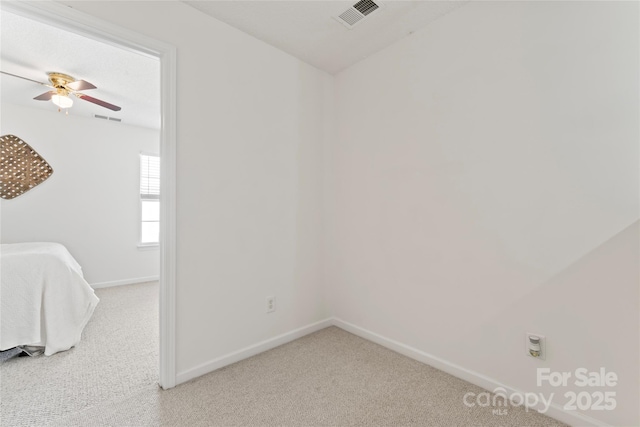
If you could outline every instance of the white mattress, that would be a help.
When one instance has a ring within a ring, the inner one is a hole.
[[[20,243],[0,245],[0,351],[22,345],[45,346],[45,356],[69,349],[80,341],[82,331],[91,317],[99,300],[93,290],[85,280],[80,266],[63,245],[55,243]]]

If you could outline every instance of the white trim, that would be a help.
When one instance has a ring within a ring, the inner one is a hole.
[[[435,356],[401,343],[342,320],[335,317],[331,319],[333,325],[353,334],[404,355],[410,358],[426,364],[487,390],[492,391],[499,387],[505,389],[507,394],[522,393],[522,391],[501,383],[491,378]],[[545,415],[573,426],[593,426],[604,427],[608,424],[588,416],[575,412],[567,412],[560,406],[553,403]]]
[[[177,285],[176,272],[177,245],[176,214],[177,197],[176,192],[177,171],[176,167],[177,123],[176,109],[177,101],[177,60],[176,47],[169,46],[164,49],[161,59],[161,105],[162,127],[160,148],[161,162],[161,173],[160,184],[163,192],[161,201],[160,246],[161,269],[159,306],[160,314],[160,358],[159,369],[160,373],[159,384],[164,390],[176,386],[176,289]]]
[[[156,281],[158,281],[160,276],[148,276],[150,277],[145,277],[126,279],[119,280],[113,281],[102,282],[90,284],[90,286],[94,289],[106,288],[134,284]]]
[[[165,43],[100,19],[51,0],[47,0],[36,2],[29,2],[17,0],[3,0],[0,4],[0,9],[67,31],[122,49],[156,59],[160,58],[165,50],[173,47]]]
[[[280,335],[217,358],[177,374],[177,384],[180,384],[231,364],[253,356],[297,339],[330,326],[332,326],[332,319],[327,319],[302,327]]]
[[[160,322],[159,383],[165,389],[174,387],[176,383],[176,350],[175,346],[176,322],[176,186],[176,50],[173,46],[138,33],[107,22],[52,1],[36,2],[8,1],[0,1],[0,10],[7,11],[104,43],[144,55],[159,59],[161,71],[161,140],[160,144],[161,164],[161,185],[163,189],[163,197],[161,209],[161,231],[160,256],[161,260],[160,283]]]
[[[159,243],[138,243],[136,247],[140,250],[150,250],[159,249]]]
[[[139,151],[139,155],[153,156],[160,157],[159,151],[157,152]]]

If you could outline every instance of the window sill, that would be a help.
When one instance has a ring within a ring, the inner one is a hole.
[[[139,243],[137,246],[138,249],[142,250],[146,250],[159,249],[159,243]]]

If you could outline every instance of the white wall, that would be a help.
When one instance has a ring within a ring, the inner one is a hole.
[[[330,289],[336,317],[526,392],[551,392],[535,384],[537,366],[559,370],[608,368],[620,376],[616,411],[589,411],[587,415],[617,425],[638,425],[639,298],[638,285],[638,75],[638,4],[595,2],[477,2],[465,6],[336,76],[337,136],[326,153],[325,227],[327,231],[325,280]],[[546,334],[549,355],[544,362],[524,356],[525,332]],[[567,402],[557,389],[556,404]]]
[[[186,6],[175,2],[64,2],[80,10],[172,44],[178,47],[178,372],[184,373],[213,359],[326,317],[332,308],[340,318],[521,389],[535,391],[534,367],[609,367],[620,375],[618,411],[591,415],[615,424],[637,424],[638,299],[636,222],[638,218],[637,5],[592,3],[482,3],[467,5],[412,36],[338,75],[333,78]],[[546,363],[522,356],[526,330],[546,334],[549,345]],[[264,315],[264,296],[277,295],[278,312]],[[332,111],[336,111],[336,139],[332,140]]]
[[[323,302],[321,282],[322,149],[327,111],[324,106],[332,94],[332,77],[292,57],[180,2],[72,2],[74,8],[174,45],[178,51],[177,165],[177,372],[181,375],[235,351],[326,318],[328,312]],[[276,295],[277,311],[265,314],[265,296]]]
[[[64,244],[81,265],[86,279],[91,284],[118,282],[159,276],[159,253],[157,249],[138,250],[140,229],[139,220],[139,152],[159,153],[159,131],[74,115],[73,110],[68,114],[58,113],[51,104],[51,111],[38,108],[26,108],[2,102],[0,134],[14,134],[28,143],[52,166],[54,173],[48,180],[18,198],[0,201],[1,217],[2,243],[33,241],[52,241]]]

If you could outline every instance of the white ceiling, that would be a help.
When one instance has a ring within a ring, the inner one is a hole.
[[[330,73],[334,74],[367,57],[426,25],[467,2],[463,0],[440,1],[422,0],[401,1],[391,0],[382,1],[383,7],[366,18],[349,30],[332,18],[354,4],[358,0],[342,1],[275,0],[247,1],[243,0],[223,1],[184,1],[189,5]],[[57,71],[94,83],[98,88],[85,92],[91,96],[122,107],[121,111],[115,112],[76,98],[69,114],[92,117],[96,114],[119,118],[126,124],[158,129],[160,125],[159,63],[156,59],[89,39],[3,10],[0,16],[0,70],[47,83],[46,72]],[[57,111],[57,107],[49,101],[36,101],[32,99],[50,89],[35,83],[0,74],[2,102]]]
[[[469,0],[434,1],[426,0],[398,1],[394,0],[381,0],[383,7],[371,14],[350,30],[332,18],[344,11],[359,0],[342,1],[310,1],[306,0],[290,1],[267,0],[257,1],[228,1],[204,0],[196,1],[182,0],[193,7],[301,59],[306,62],[329,73],[334,74],[386,47],[462,5]]]
[[[94,84],[98,88],[84,92],[88,95],[122,107],[122,111],[116,112],[74,97],[74,105],[69,110],[69,114],[92,117],[96,114],[123,119],[122,123],[138,126],[160,129],[160,69],[158,60],[86,38],[3,10],[0,16],[0,70],[42,82],[47,83],[47,71],[61,72]],[[10,76],[0,75],[2,102],[57,111],[57,107],[50,101],[35,101],[34,97],[50,90],[46,87]]]

